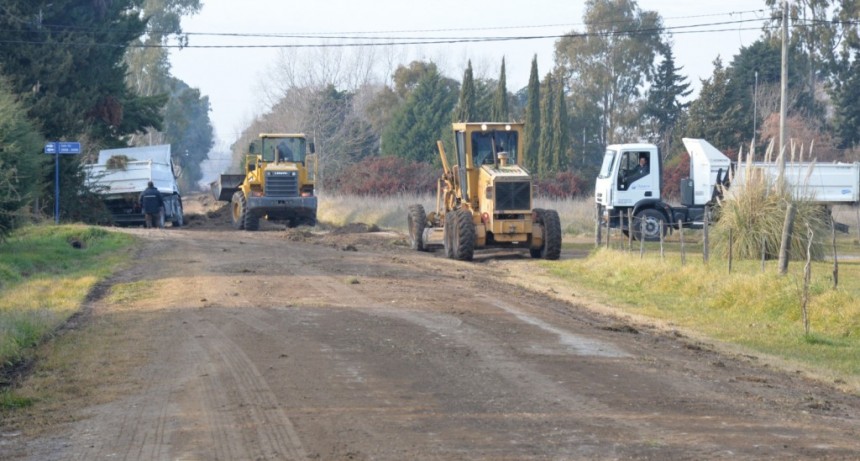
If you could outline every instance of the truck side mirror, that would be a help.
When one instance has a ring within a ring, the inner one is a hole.
[[[255,145],[253,142],[249,144],[248,151],[250,154],[254,154],[255,152]]]
[[[314,154],[315,152],[315,145],[312,141],[310,144],[309,142],[309,150],[311,154]]]

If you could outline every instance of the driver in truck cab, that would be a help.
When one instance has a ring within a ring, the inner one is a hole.
[[[630,184],[648,175],[650,171],[648,155],[644,153],[639,154],[638,164],[633,169],[629,171],[627,175],[627,179],[626,183]]]

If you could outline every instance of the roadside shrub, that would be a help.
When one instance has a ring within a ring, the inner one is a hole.
[[[728,256],[729,242],[729,234],[731,233],[733,255],[742,258],[753,259],[760,258],[764,249],[766,257],[771,258],[778,256],[786,214],[789,204],[794,203],[796,212],[790,246],[790,259],[806,259],[807,247],[809,243],[808,228],[813,231],[813,239],[810,251],[813,259],[820,260],[824,254],[823,236],[829,235],[826,224],[828,219],[822,207],[808,200],[800,200],[793,197],[791,187],[779,178],[767,178],[765,170],[756,170],[748,159],[746,168],[748,173],[741,184],[735,184],[720,205],[718,212],[720,216],[713,229],[715,251],[724,256]]]
[[[553,199],[562,199],[578,197],[582,193],[585,184],[585,180],[575,173],[567,171],[563,172],[557,173],[554,176],[537,181],[537,195],[544,198]]]
[[[406,193],[416,194],[435,193],[437,179],[441,176],[442,170],[427,163],[410,161],[399,157],[373,157],[361,161],[339,171],[329,184],[333,192],[350,195],[369,196],[379,196],[394,195]]]

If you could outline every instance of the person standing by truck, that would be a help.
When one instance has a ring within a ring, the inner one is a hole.
[[[149,181],[145,190],[141,193],[139,201],[144,213],[146,228],[151,228],[156,226],[160,228],[164,227],[163,211],[164,209],[164,201],[160,192],[154,185],[153,181]]]

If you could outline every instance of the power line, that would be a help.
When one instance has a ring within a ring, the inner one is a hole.
[[[0,42],[6,44],[33,44],[91,46],[144,48],[248,49],[271,48],[321,48],[426,45],[499,42],[547,39],[600,37],[645,35],[669,32],[678,34],[705,33],[745,30],[754,30],[758,28],[724,28],[714,29],[712,27],[769,21],[765,19],[756,18],[677,26],[576,33],[514,36],[472,37],[359,37],[346,35],[321,37],[304,34],[285,34],[273,35],[268,38],[314,39],[325,38],[343,40],[362,40],[361,42],[345,43],[311,43],[239,45],[194,45],[186,43],[173,45],[164,43],[151,44],[139,43],[121,44],[99,43],[75,43],[71,42],[55,43],[27,40],[8,40]],[[236,34],[240,37],[255,37],[255,34]],[[373,41],[375,40],[388,40],[385,42]],[[700,29],[708,26],[712,29]]]

